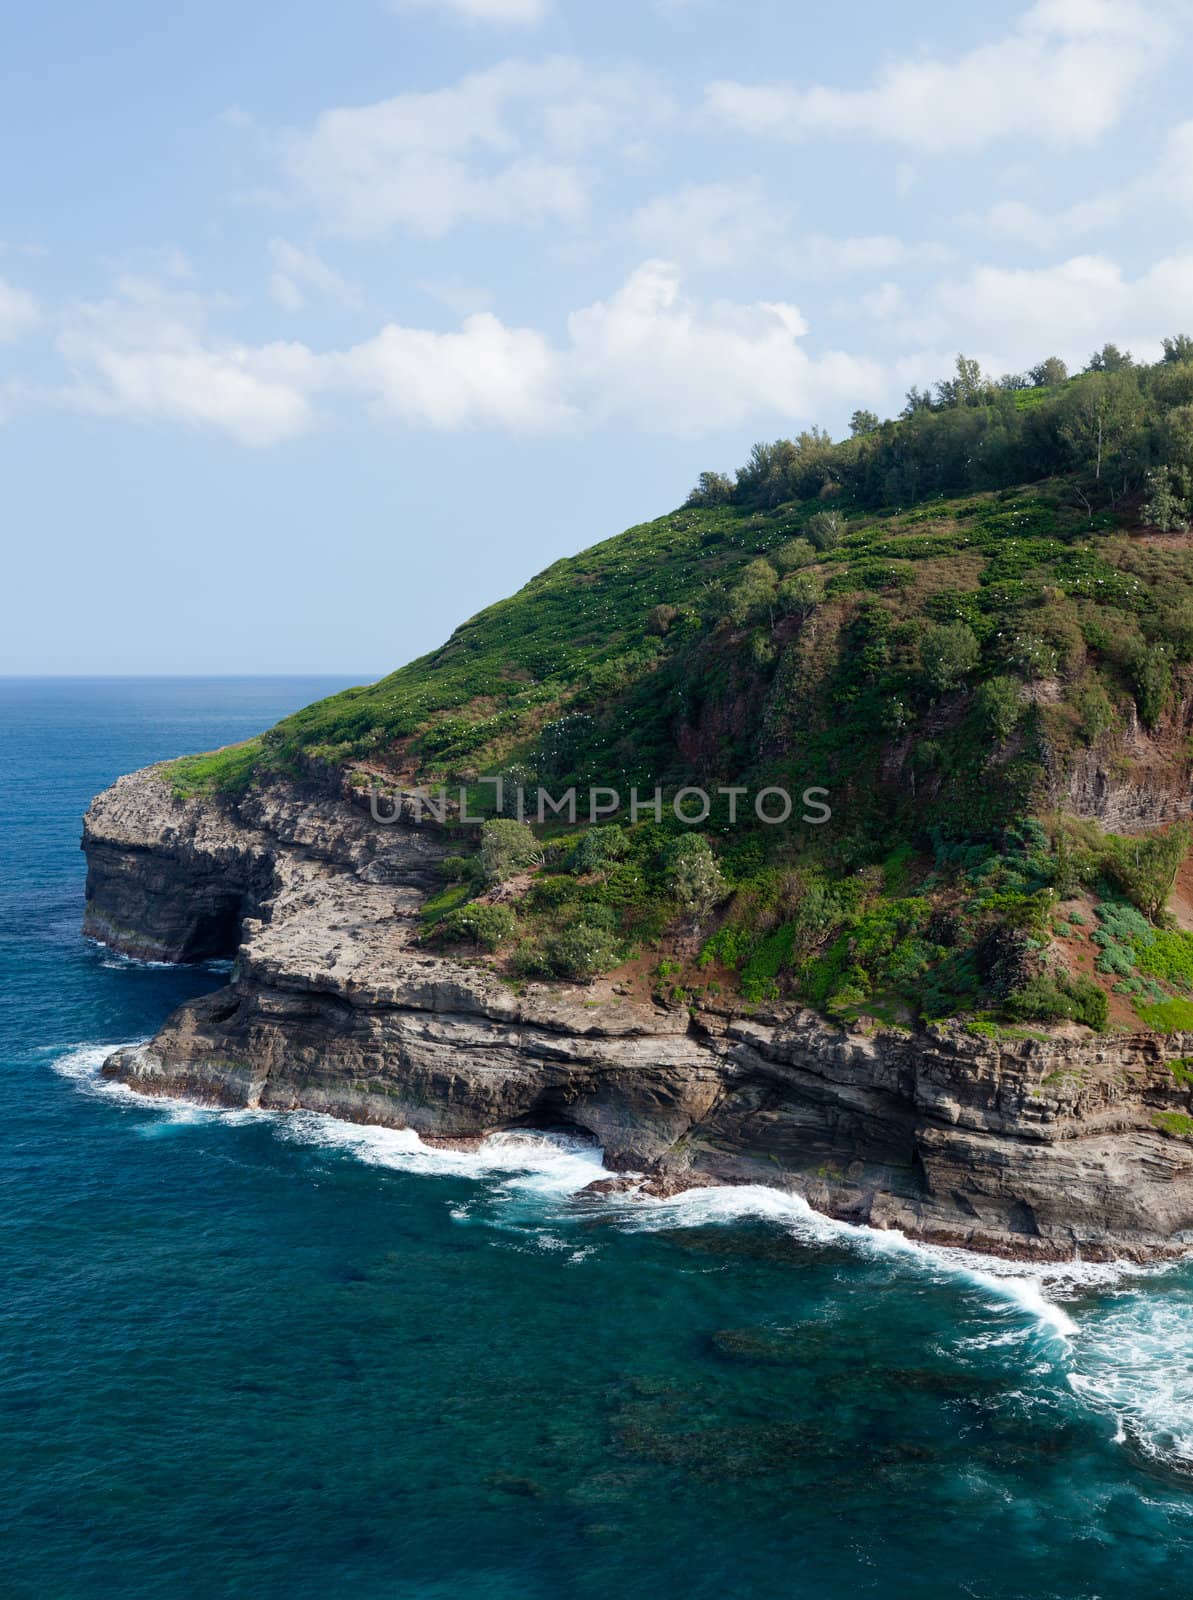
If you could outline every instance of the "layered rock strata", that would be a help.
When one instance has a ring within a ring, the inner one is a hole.
[[[88,873],[85,933],[133,956],[177,962],[234,955],[231,983],[178,1009],[150,1044],[114,1053],[104,1070],[146,1094],[181,1095],[217,1105],[319,1110],[341,1118],[415,1130],[428,1139],[474,1139],[509,1128],[573,1129],[602,1143],[610,1169],[640,1173],[657,1193],[705,1183],[761,1183],[799,1194],[830,1216],[903,1230],[917,1238],[1031,1259],[1163,1258],[1193,1247],[1193,1144],[1178,1134],[1193,1105],[1183,1065],[1193,1037],[1121,1036],[982,1040],[959,1030],[846,1032],[805,1011],[770,1015],[680,1009],[620,994],[611,985],[512,987],[481,965],[430,954],[417,943],[418,912],[446,846],[434,830],[405,823],[378,827],[343,779],[274,783],[235,801],[176,798],[158,768],[124,777],[91,805],[84,826]]]

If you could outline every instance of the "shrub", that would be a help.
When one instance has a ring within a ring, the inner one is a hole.
[[[680,608],[670,604],[663,603],[655,606],[649,613],[647,623],[647,631],[654,635],[663,636],[667,634],[673,624],[681,614]]]
[[[440,868],[443,877],[448,883],[475,882],[480,876],[480,864],[476,856],[456,855],[448,855],[443,858]]]
[[[1106,869],[1112,881],[1145,916],[1156,921],[1163,911],[1181,863],[1189,849],[1191,829],[1186,821],[1163,833],[1144,838],[1108,838]]]
[[[528,939],[513,952],[509,962],[510,970],[516,975],[522,977],[538,977],[547,978],[552,976],[552,967],[547,954],[542,945],[533,939]]]
[[[1104,731],[1114,725],[1113,707],[1107,694],[1101,683],[1096,680],[1081,687],[1073,696],[1072,703],[1077,713],[1080,736],[1087,745],[1093,745]]]
[[[1096,969],[1102,973],[1128,977],[1133,975],[1136,964],[1136,954],[1133,950],[1107,939],[1102,945],[1096,964]]]
[[[746,568],[739,583],[730,591],[728,602],[730,618],[739,624],[745,622],[760,611],[773,608],[779,575],[767,560],[759,559],[750,563]]]
[[[1078,974],[1070,978],[1069,987],[1075,1003],[1075,1018],[1097,1032],[1105,1027],[1108,1017],[1109,1005],[1108,998],[1102,989],[1088,977]]]
[[[472,941],[477,947],[493,951],[512,936],[516,927],[516,919],[512,911],[504,906],[473,902],[450,913],[441,923],[438,930],[443,938],[453,941]]]
[[[1131,651],[1127,664],[1140,717],[1149,729],[1154,728],[1160,720],[1167,702],[1171,685],[1171,674],[1166,647],[1162,643],[1141,644]]]
[[[1005,740],[1013,733],[1022,715],[1023,705],[1020,685],[1015,679],[999,675],[981,685],[976,696],[977,709],[990,732],[1000,740]]]
[[[1037,1020],[1053,1022],[1065,1020],[1076,1020],[1096,1030],[1104,1028],[1108,1015],[1108,999],[1100,987],[1092,980],[1082,975],[1052,977],[1039,974],[1003,1001],[1003,1009],[1012,1020],[1023,1021]]]
[[[922,637],[920,645],[920,660],[924,675],[931,689],[937,693],[942,693],[953,687],[975,668],[980,658],[980,648],[976,636],[967,624],[960,622],[930,626]]]
[[[485,823],[482,830],[481,863],[486,880],[491,883],[503,882],[516,873],[538,864],[542,858],[539,844],[530,828],[525,824],[512,819],[498,818]]]
[[[806,525],[806,536],[819,552],[827,552],[837,548],[845,531],[844,518],[836,511],[817,512]]]
[[[665,864],[668,889],[685,909],[699,917],[707,914],[727,892],[727,886],[708,842],[701,835],[687,835],[676,841],[667,852]]]
[[[773,552],[772,561],[779,572],[785,574],[814,563],[817,558],[816,550],[809,540],[802,538],[794,538],[786,542]]]
[[[552,974],[562,978],[586,982],[617,965],[622,958],[621,946],[611,929],[589,920],[579,920],[546,940],[545,951]]]
[[[825,586],[823,580],[817,572],[795,572],[785,579],[779,587],[778,596],[780,605],[785,612],[805,616],[823,602],[825,595]]]
[[[574,874],[606,873],[625,856],[629,848],[629,840],[623,828],[615,823],[590,829],[576,845],[567,860],[568,869]]]

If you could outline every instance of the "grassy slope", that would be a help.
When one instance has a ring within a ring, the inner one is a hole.
[[[1184,539],[1145,543],[1130,535],[1138,510],[1086,514],[1059,481],[876,515],[834,501],[849,517],[847,537],[814,564],[825,590],[819,605],[791,610],[778,595],[744,610],[733,591],[750,562],[775,556],[825,505],[815,499],[758,512],[737,506],[687,507],[555,564],[519,592],[461,625],[444,646],[377,683],[315,704],[248,744],[173,764],[180,791],[237,787],[311,757],[357,763],[408,781],[468,780],[518,764],[550,783],[821,783],[831,790],[835,819],[826,831],[729,829],[715,813],[708,826],[731,896],[698,931],[685,914],[665,865],[669,828],[639,827],[617,865],[598,875],[569,869],[575,838],[556,840],[504,936],[497,965],[509,975],[585,976],[550,944],[560,923],[592,928],[603,967],[638,952],[664,991],[683,1002],[730,987],[759,1003],[794,994],[841,1018],[967,1015],[994,1031],[1037,1016],[1101,1022],[1071,943],[1098,935],[1129,899],[1144,903],[1117,843],[1051,823],[1006,831],[1043,807],[1045,765],[1056,771],[1091,746],[1124,777],[1132,763],[1123,738],[1143,693],[1140,661],[1160,655],[1169,705],[1184,692],[1183,646],[1172,634],[1172,606],[1193,599],[1193,555]],[[1134,1010],[1151,1026],[1193,1023],[1193,959],[1150,970],[1146,931],[1101,940],[1087,959],[1121,1026]],[[960,620],[973,631],[981,657],[953,689],[928,684],[921,655],[925,629]],[[982,682],[1011,679],[1022,701],[1013,730],[996,731],[983,708]],[[1163,706],[1152,715],[1160,751],[1183,783],[1189,752],[1165,736]],[[482,886],[466,877],[431,908],[431,922],[477,895]],[[1065,897],[1091,921],[1085,932],[1055,917]]]

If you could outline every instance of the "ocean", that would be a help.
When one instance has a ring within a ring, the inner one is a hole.
[[[224,980],[218,967],[176,970],[130,962],[83,941],[80,818],[90,797],[120,774],[158,758],[230,742],[343,684],[332,679],[0,680],[0,1594],[8,1600],[382,1600],[771,1600],[953,1600],[1173,1600],[1193,1593],[1193,1267],[1021,1269],[830,1222],[770,1190],[702,1191],[662,1203],[576,1196],[600,1170],[600,1151],[564,1141],[505,1134],[473,1154],[430,1151],[410,1135],[343,1125],[313,1114],[224,1113],[139,1099],[96,1075],[108,1048],[150,1035],[175,1004]]]

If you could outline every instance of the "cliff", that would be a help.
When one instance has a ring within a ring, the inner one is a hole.
[[[611,1170],[641,1174],[657,1193],[703,1183],[765,1183],[798,1193],[831,1216],[902,1229],[915,1237],[1032,1259],[1168,1256],[1193,1246],[1193,1145],[1179,1134],[1193,1106],[1183,1059],[1193,1051],[1191,1035],[981,1038],[957,1028],[849,1030],[795,1006],[749,1007],[738,1001],[667,1004],[605,979],[590,985],[512,984],[477,963],[431,954],[417,942],[419,908],[438,878],[445,842],[428,827],[378,827],[335,771],[307,784],[276,777],[239,795],[178,797],[167,772],[154,768],[122,779],[92,804],[84,824],[88,876],[85,932],[129,954],[176,961],[235,955],[230,985],[177,1010],[150,1045],[115,1052],[103,1070],[147,1094],[179,1094],[213,1104],[324,1111],[343,1118],[415,1129],[427,1139],[472,1139],[509,1127],[577,1129],[602,1143]]]

